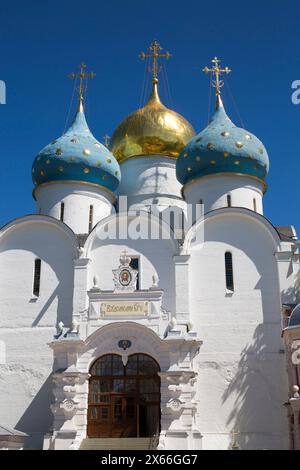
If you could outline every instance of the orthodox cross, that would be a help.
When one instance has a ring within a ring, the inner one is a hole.
[[[216,95],[217,97],[221,95],[221,89],[224,85],[224,80],[222,80],[221,75],[224,74],[228,75],[231,71],[228,67],[222,68],[221,69],[220,64],[221,60],[219,58],[215,57],[212,61],[213,66],[211,68],[205,67],[202,71],[207,74],[211,73],[213,77],[212,82],[213,87],[216,88]]]
[[[170,52],[161,53],[162,49],[161,45],[157,42],[159,41],[154,40],[148,49],[149,52],[147,53],[142,52],[139,56],[142,61],[146,58],[152,58],[153,60],[152,68],[151,69],[153,82],[157,82],[157,76],[159,71],[158,66],[158,59],[164,59],[168,60],[171,56]]]
[[[79,85],[78,89],[79,95],[79,110],[82,110],[83,99],[84,87],[84,80],[91,79],[95,78],[96,74],[92,72],[88,73],[85,72],[86,65],[82,62],[79,67],[80,68],[79,72],[75,73],[74,72],[69,75],[69,79],[75,80],[79,78]]]
[[[111,139],[109,135],[106,134],[103,136],[104,144],[108,149],[110,143],[110,139]]]
[[[237,441],[237,437],[239,434],[240,433],[234,430],[232,431],[231,432],[231,436],[232,440],[231,445],[231,450],[238,450],[240,449],[238,444]]]

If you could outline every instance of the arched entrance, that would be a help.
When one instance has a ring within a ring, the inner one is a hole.
[[[88,426],[87,433],[90,438],[150,437],[158,434],[160,425],[160,379],[158,375],[160,368],[156,361],[150,356],[143,354],[136,354],[129,356],[126,366],[124,366],[120,355],[114,354],[108,354],[97,359],[93,364],[90,371],[88,410]]]

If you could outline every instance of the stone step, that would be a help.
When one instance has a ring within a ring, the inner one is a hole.
[[[153,438],[86,438],[81,442],[80,450],[149,450],[153,444]]]

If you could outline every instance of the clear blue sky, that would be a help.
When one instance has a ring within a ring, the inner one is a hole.
[[[32,197],[31,164],[37,152],[64,131],[73,88],[67,76],[83,60],[98,76],[90,85],[86,111],[89,124],[95,136],[101,140],[105,134],[111,135],[118,123],[130,112],[139,106],[145,66],[138,58],[139,51],[146,49],[154,37],[174,55],[166,65],[173,107],[190,121],[198,132],[207,124],[209,88],[208,78],[201,72],[202,67],[209,64],[212,57],[218,54],[233,71],[227,81],[235,101],[228,92],[224,97],[228,113],[236,124],[240,124],[236,106],[247,129],[257,135],[264,143],[269,153],[271,168],[268,180],[269,188],[265,197],[265,214],[276,225],[294,224],[300,234],[298,170],[300,154],[300,105],[296,106],[291,103],[291,82],[300,78],[300,1],[254,0],[248,3],[234,1],[164,0],[157,2],[146,0],[84,0],[46,0],[40,1],[0,0],[0,79],[5,81],[7,86],[7,105],[0,105],[0,165],[0,226],[13,218],[34,212],[35,206]],[[162,86],[161,97],[167,103]]]

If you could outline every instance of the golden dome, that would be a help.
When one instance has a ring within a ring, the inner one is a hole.
[[[157,88],[158,79],[154,79],[152,92],[149,100],[145,106],[129,115],[118,127],[115,131],[112,137],[110,147],[111,151],[119,162],[123,161],[131,157],[149,155],[162,155],[172,157],[178,157],[180,153],[188,142],[195,134],[194,130],[187,120],[177,113],[169,109],[162,104],[159,98]]]

